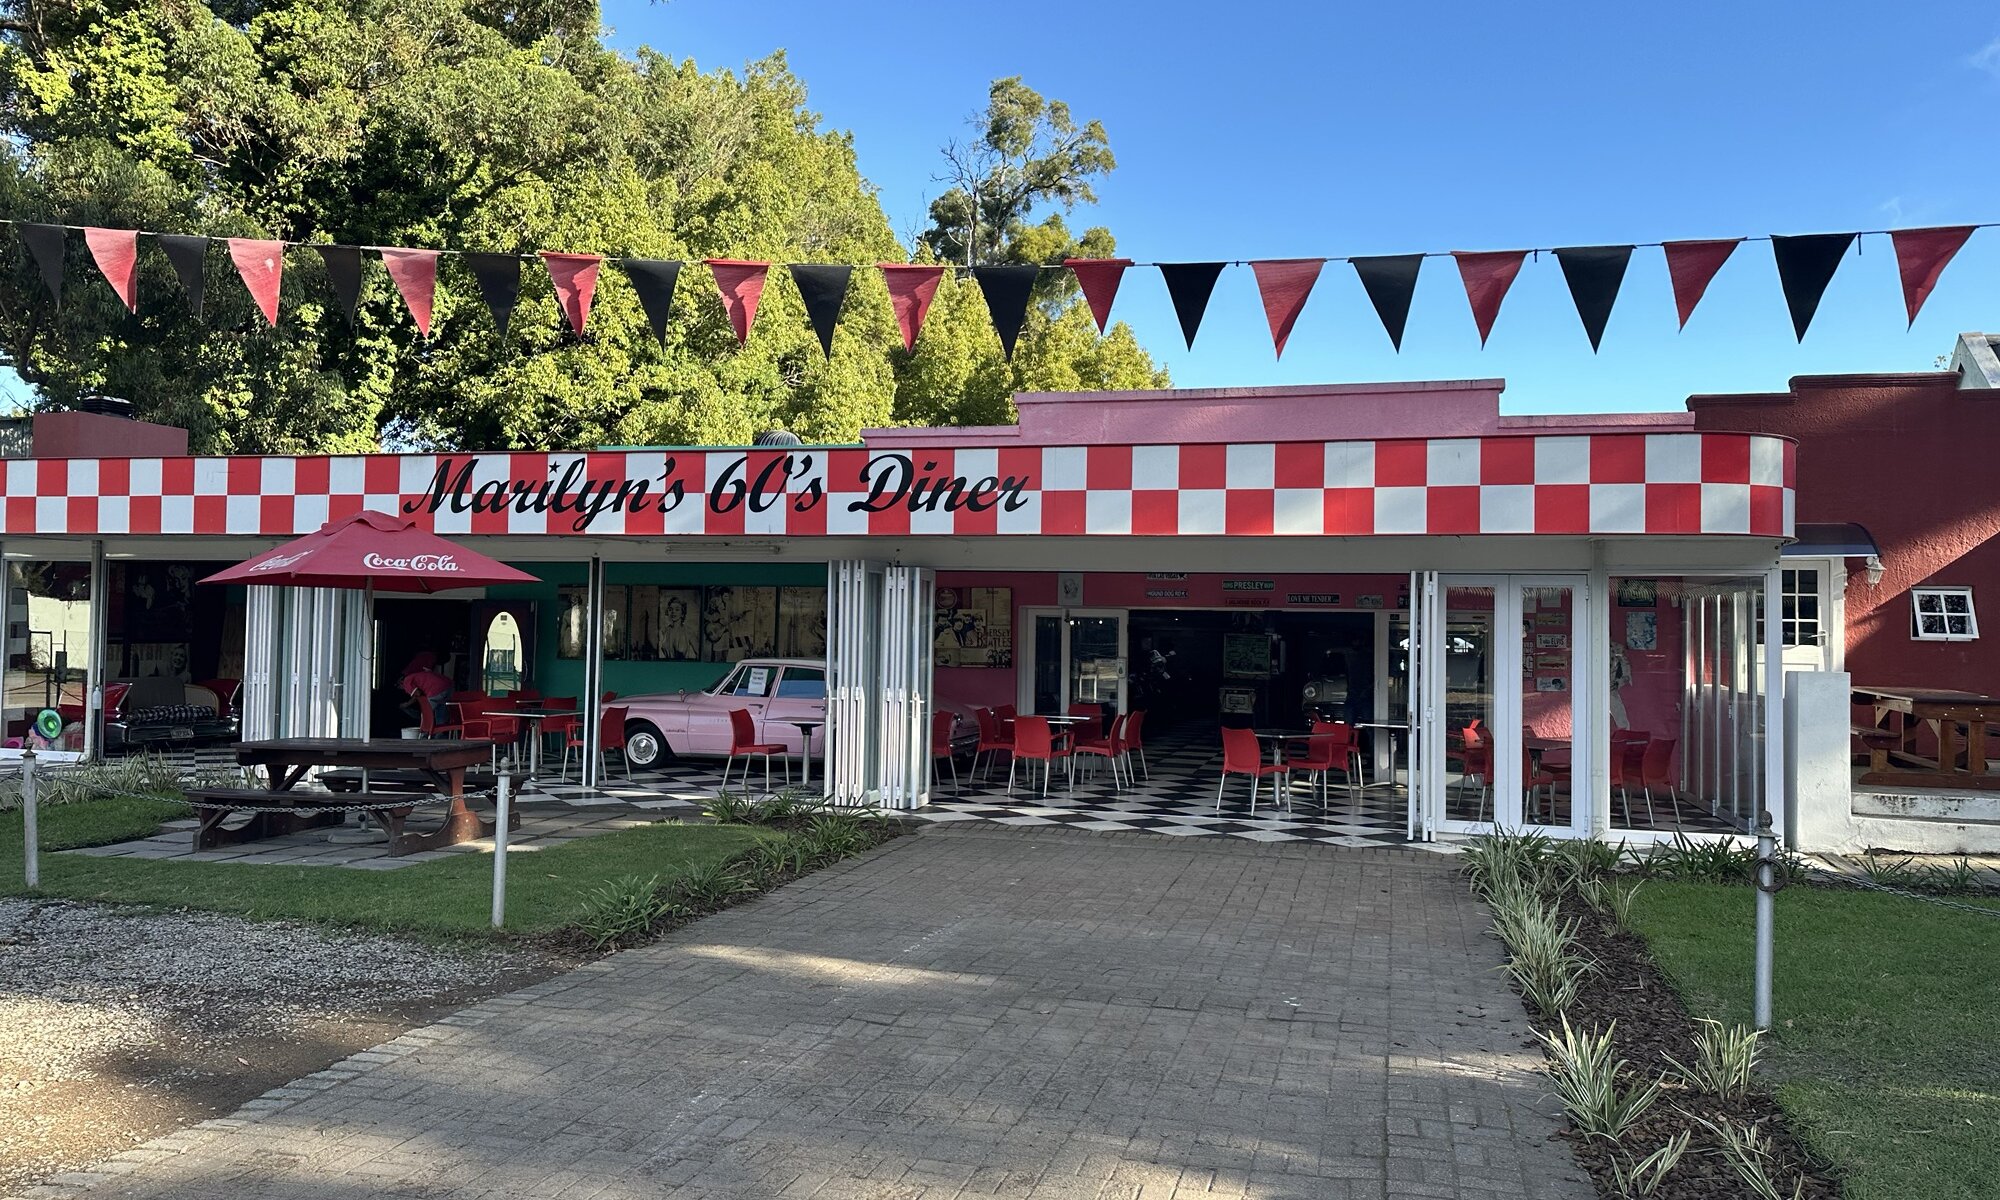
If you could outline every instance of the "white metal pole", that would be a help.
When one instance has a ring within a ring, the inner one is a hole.
[[[30,891],[39,887],[39,864],[36,759],[32,738],[25,740],[22,759],[25,885]]]
[[[494,839],[494,857],[491,923],[496,930],[504,926],[504,917],[508,844],[508,830],[510,815],[511,773],[502,770],[497,779],[496,824]]]
[[[108,634],[108,591],[104,541],[92,540],[89,576],[90,607],[88,630],[89,643],[86,669],[83,740],[83,757],[89,761],[97,761],[103,755],[103,700]]]
[[[583,728],[582,762],[580,770],[580,780],[584,787],[595,789],[600,783],[597,761],[601,719],[602,668],[604,651],[603,624],[605,593],[605,567],[602,557],[594,556],[589,561],[587,571],[584,694],[579,698]]]

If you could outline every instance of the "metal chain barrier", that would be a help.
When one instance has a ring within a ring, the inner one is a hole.
[[[1848,886],[1920,901],[1948,909],[1971,913],[1989,918],[2000,919],[2000,906],[1982,906],[1910,889],[1879,883],[1864,876],[1844,874],[1808,861],[1806,868],[1817,882],[1834,886]]]

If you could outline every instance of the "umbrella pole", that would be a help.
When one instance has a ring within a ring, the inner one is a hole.
[[[367,699],[360,709],[363,713],[361,734],[365,738],[371,735],[375,669],[374,620],[373,614],[374,596],[373,579],[364,580],[363,600],[359,635],[362,639],[361,664],[362,683]],[[372,790],[369,768],[363,767],[361,789],[364,795]],[[365,816],[360,819],[365,828],[367,820]]]

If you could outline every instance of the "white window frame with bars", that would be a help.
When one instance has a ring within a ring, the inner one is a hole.
[[[1977,640],[1979,636],[1973,590],[1970,586],[1926,585],[1911,588],[1912,616],[1911,635],[1913,640],[1954,642]],[[1964,629],[1955,631],[1951,628],[1952,618],[1963,617]],[[1952,610],[1951,601],[1963,599],[1963,613]],[[1937,624],[1934,628],[1926,629],[1926,618],[1934,618]],[[1927,607],[1926,601],[1935,601],[1935,607]]]

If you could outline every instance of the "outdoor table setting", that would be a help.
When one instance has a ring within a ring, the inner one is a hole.
[[[341,822],[347,809],[365,811],[389,836],[388,854],[395,857],[493,835],[494,823],[467,806],[464,785],[467,768],[488,763],[492,744],[482,740],[287,738],[239,743],[234,749],[240,766],[264,768],[269,785],[263,789],[190,789],[189,796],[203,816],[196,835],[196,850],[271,837]],[[342,793],[298,790],[308,773],[322,767],[388,774],[398,787]],[[428,833],[405,833],[403,824],[426,792],[444,797],[443,822]],[[231,812],[251,811],[251,821],[233,830],[220,824]],[[518,828],[519,813],[510,813],[509,828]]]
[[[528,766],[528,779],[538,778],[541,763],[542,723],[550,719],[581,716],[581,710],[573,708],[554,709],[530,706],[508,710],[505,715],[517,718],[528,724],[529,759]]]
[[[826,723],[824,719],[816,718],[781,719],[781,723],[798,729],[801,735],[801,752],[802,766],[800,787],[804,787],[810,784],[812,759],[811,738],[814,731],[823,727]]]

